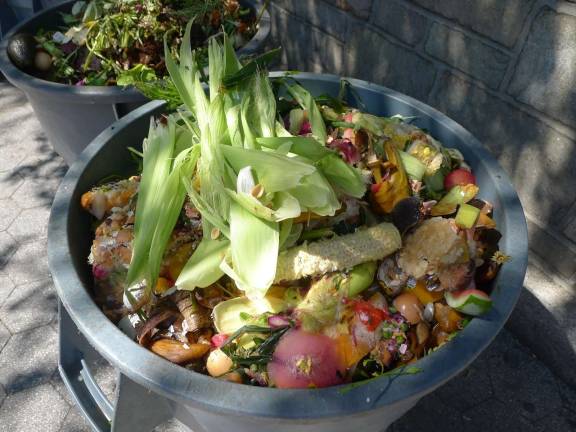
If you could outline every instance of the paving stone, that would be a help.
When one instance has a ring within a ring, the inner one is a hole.
[[[523,290],[518,303],[506,326],[524,346],[528,347],[534,353],[565,382],[576,388],[576,372],[575,368],[566,367],[566,364],[576,364],[576,317],[573,312],[576,308],[576,299],[573,291],[561,285],[551,278],[538,263],[541,261],[535,254],[531,253]],[[574,405],[576,411],[576,399]]]
[[[529,218],[527,219],[530,244],[530,248],[538,255],[545,259],[555,271],[568,280],[576,273],[576,245],[568,240],[563,238],[562,234],[556,233],[551,229],[545,230]]]
[[[18,206],[13,200],[9,199],[2,199],[0,202],[0,231],[3,231],[7,229],[17,217],[21,210]]]
[[[17,110],[9,115],[0,116],[0,153],[2,156],[0,159],[0,172],[11,170],[17,167],[24,158],[32,152],[45,150],[49,151],[50,147],[38,121],[30,107],[24,110]],[[18,125],[18,127],[10,127],[13,125]]]
[[[437,89],[430,99],[430,103],[467,128],[494,154],[511,179],[519,193],[524,208],[533,218],[550,227],[560,224],[576,197],[576,190],[573,186],[573,174],[576,170],[576,143],[532,116],[522,112],[483,89],[461,78],[446,72],[440,78]]]
[[[56,368],[58,352],[58,346],[57,335],[50,326],[44,326],[25,332],[13,335],[0,354],[0,382],[8,394],[17,392],[49,382]]]
[[[303,71],[311,71],[315,63],[320,66],[323,72],[338,74],[343,73],[344,67],[344,61],[343,44],[335,38],[312,27],[300,19],[290,15],[276,6],[271,14],[272,22],[272,37],[276,44],[283,44],[282,61],[288,68]],[[288,38],[284,37],[292,34],[300,37]],[[309,53],[316,53],[312,57]]]
[[[153,429],[153,432],[194,432],[176,419],[172,419],[160,425]]]
[[[1,320],[0,323],[0,353],[4,347],[9,340],[11,336],[11,334],[9,330],[4,324]]]
[[[55,432],[59,431],[65,417],[69,410],[69,406],[50,385],[46,384],[19,392],[8,396],[0,409],[0,432],[30,431]]]
[[[2,305],[11,293],[15,286],[12,280],[5,274],[0,274],[0,306],[3,306]]]
[[[92,432],[92,429],[89,425],[87,421],[82,415],[79,410],[76,406],[72,406],[69,411],[64,420],[62,426],[59,430],[59,432]]]
[[[483,357],[480,357],[467,369],[461,374],[446,384],[436,391],[437,396],[446,404],[462,412],[463,411],[480,403],[490,398],[494,395],[489,374],[483,362]],[[472,389],[467,391],[464,389]]]
[[[45,325],[50,324],[57,314],[57,297],[51,278],[46,280],[20,285],[15,289],[0,309],[0,318],[13,333],[17,333]]]
[[[4,272],[6,267],[14,254],[15,254],[17,250],[19,245],[15,241],[7,232],[0,232],[0,271]]]
[[[54,197],[59,185],[61,179],[57,178],[44,180],[26,179],[13,196],[14,201],[16,201],[19,207],[23,209],[33,208],[42,206],[48,208],[51,206]]]
[[[454,20],[463,26],[468,28],[509,47],[513,46],[516,42],[526,19],[531,10],[534,0],[508,0],[504,1],[484,0],[412,0],[412,2],[450,19]]]
[[[282,0],[275,0],[274,5],[280,7],[321,29],[328,34],[340,40],[346,39],[346,32],[348,24],[347,16],[345,12],[322,1],[304,1]],[[316,52],[308,49],[308,53],[314,53]]]
[[[31,240],[36,241],[47,237],[48,227],[48,221],[50,214],[50,207],[43,206],[30,209],[22,210],[18,217],[7,230],[18,243],[24,243]]]
[[[576,423],[575,421],[558,414],[553,414],[548,416],[535,424],[534,429],[538,432],[547,432],[551,431],[558,432],[574,432],[576,429]]]
[[[425,397],[403,417],[394,423],[394,432],[435,431],[460,431],[463,427],[463,422],[461,414],[455,409],[448,404],[443,403],[434,393]],[[433,429],[430,428],[433,424]]]
[[[26,155],[20,152],[17,153],[12,151],[10,146],[5,144],[0,146],[0,153],[2,156],[0,159],[0,173],[3,172],[13,170],[24,158]],[[2,142],[6,143],[7,139],[0,136],[0,139],[2,139]]]
[[[0,115],[4,115],[19,107],[27,106],[28,102],[23,92],[11,85],[6,82],[2,82],[0,78],[0,95],[2,99],[2,104],[0,107]]]
[[[576,430],[576,390],[574,390],[574,387],[570,387],[562,381],[558,381],[559,394],[562,400],[562,409],[560,414],[572,428],[572,430]],[[547,424],[545,420],[539,422],[544,425]]]
[[[494,391],[497,399],[505,404],[508,409],[534,422],[552,413],[559,413],[562,407],[562,402],[555,378],[549,370],[540,362],[530,357],[530,352],[516,341],[510,337],[506,344],[496,351],[489,357],[487,361]]]
[[[478,39],[472,38],[459,31],[438,23],[433,23],[431,30],[425,46],[426,52],[432,56],[488,84],[491,88],[497,88],[503,78],[510,60],[508,55],[484,43]]]
[[[360,18],[369,18],[372,10],[373,0],[326,0],[335,6]]]
[[[15,168],[8,171],[0,172],[0,199],[4,199],[8,198],[13,195],[16,190],[21,186],[25,179],[17,173]],[[3,149],[0,146],[0,155]]]
[[[576,123],[576,92],[574,88],[576,81],[576,40],[574,36],[576,32],[576,17],[563,14],[558,14],[550,9],[545,9],[539,15],[534,22],[522,52],[508,92],[521,101],[572,126]]]
[[[17,250],[11,258],[5,268],[5,272],[9,275],[16,285],[35,281],[44,280],[50,277],[46,255],[46,247],[47,249],[46,239],[41,239],[19,245]],[[32,237],[26,241],[32,240]]]
[[[402,41],[410,45],[416,45],[424,39],[427,29],[427,19],[422,15],[412,9],[407,8],[404,4],[394,0],[388,1],[380,1],[376,3],[374,14],[373,24]]]
[[[563,232],[564,235],[569,238],[572,242],[576,243],[576,213],[569,221],[566,225],[566,227]]]
[[[51,150],[49,151],[38,151],[26,157],[15,170],[19,175],[26,179],[31,179],[35,181],[43,181],[55,179],[61,179],[67,171],[67,167],[63,160],[58,154]]]
[[[535,432],[536,430],[531,422],[522,417],[519,413],[506,404],[496,399],[490,399],[466,411],[462,414],[463,420],[463,426],[460,430],[464,432],[491,431],[496,432]]]
[[[347,60],[347,75],[384,85],[424,101],[430,91],[435,79],[434,67],[432,63],[390,42],[376,32],[366,28],[359,27],[354,29],[351,33],[350,39],[346,46]],[[378,59],[377,67],[367,59]]]

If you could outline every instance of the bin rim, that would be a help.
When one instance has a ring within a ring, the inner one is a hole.
[[[353,87],[374,91],[408,105],[436,121],[440,122],[467,145],[467,150],[484,165],[504,206],[495,210],[502,213],[502,220],[506,227],[506,238],[511,237],[506,252],[514,258],[502,268],[493,291],[494,307],[487,315],[473,319],[450,343],[412,364],[421,369],[420,373],[398,376],[384,376],[357,384],[336,386],[319,389],[302,389],[294,390],[256,387],[231,383],[194,372],[168,362],[140,346],[125,335],[101,312],[82,283],[70,258],[67,231],[71,206],[80,204],[71,201],[80,177],[90,161],[107,142],[120,130],[128,127],[133,120],[161,109],[163,102],[153,101],[132,112],[101,133],[84,151],[65,176],[57,192],[50,215],[48,239],[48,255],[50,268],[60,299],[79,329],[102,355],[123,373],[136,382],[172,400],[223,414],[229,414],[287,419],[315,419],[353,415],[391,405],[407,399],[418,399],[437,388],[466,368],[494,339],[510,315],[520,295],[527,266],[528,246],[526,220],[518,197],[507,176],[497,162],[467,130],[443,114],[423,103],[390,89],[361,80],[324,74],[300,73],[295,78],[334,84],[345,78]],[[272,72],[271,77],[283,76],[285,72]]]
[[[58,3],[37,13],[13,27],[0,41],[0,70],[8,81],[25,92],[34,92],[48,94],[61,100],[79,103],[96,103],[139,102],[149,100],[134,87],[110,86],[78,86],[58,83],[38,78],[16,67],[10,59],[7,53],[7,48],[10,38],[31,24],[44,14],[56,13],[61,10],[68,10],[77,0],[69,0],[64,2]],[[265,9],[262,15],[257,32],[246,44],[236,51],[237,55],[252,55],[258,52],[270,34],[271,24],[269,12]],[[258,10],[261,5],[260,0],[242,0]]]

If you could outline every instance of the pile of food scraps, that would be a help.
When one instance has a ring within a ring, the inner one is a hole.
[[[18,67],[43,79],[70,85],[122,85],[140,85],[146,91],[146,83],[164,78],[167,74],[164,56],[164,44],[175,55],[181,42],[187,21],[193,21],[189,42],[192,48],[198,48],[197,55],[200,62],[205,62],[207,39],[222,32],[230,36],[236,49],[248,42],[257,31],[258,12],[249,7],[244,7],[236,0],[82,0],[73,4],[69,13],[61,14],[61,25],[46,29],[41,27],[35,34],[19,33],[11,38],[8,48],[10,57]]]
[[[94,296],[106,314],[145,347],[168,360],[195,371],[239,383],[282,388],[312,388],[355,382],[392,372],[436,350],[458,334],[472,318],[485,314],[491,309],[490,284],[507,258],[498,248],[499,237],[491,204],[479,198],[475,177],[459,151],[448,148],[404,117],[378,117],[345,104],[346,81],[342,82],[342,95],[313,97],[292,75],[270,80],[258,59],[244,65],[236,59],[230,39],[224,37],[223,46],[216,40],[210,41],[208,93],[201,85],[201,66],[188,46],[181,47],[179,63],[167,53],[167,65],[181,105],[176,111],[153,120],[143,147],[140,175],[92,188],[83,195],[81,205],[99,220],[89,259],[94,275]]]

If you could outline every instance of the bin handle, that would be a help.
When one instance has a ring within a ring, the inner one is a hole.
[[[60,350],[59,372],[65,385],[85,417],[95,432],[111,432],[111,421],[114,414],[114,407],[94,379],[87,362],[85,359],[94,355],[93,349],[78,331],[63,306],[59,304]]]

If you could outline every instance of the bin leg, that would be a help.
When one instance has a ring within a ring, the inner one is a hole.
[[[169,403],[166,399],[155,394],[128,378],[125,374],[119,373],[117,391],[117,399],[112,422],[112,432],[144,432],[151,431],[157,426],[172,418],[173,416],[173,411]]]

